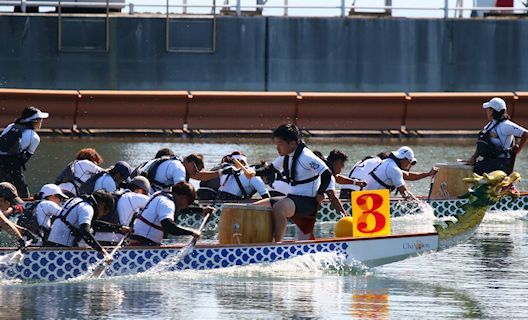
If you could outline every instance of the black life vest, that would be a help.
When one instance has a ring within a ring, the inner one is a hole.
[[[75,160],[71,162],[59,173],[60,174],[56,177],[55,184],[58,185],[64,183],[71,183],[73,184],[75,188],[77,193],[79,194],[80,188],[84,183],[81,179],[75,176],[75,165],[78,161],[79,160]],[[92,175],[99,173],[97,172]]]
[[[19,214],[16,224],[29,230],[33,233],[38,235],[41,237],[45,236],[45,230],[39,226],[38,221],[36,215],[36,208],[40,203],[42,201],[37,201],[30,203],[24,203],[23,211]]]
[[[70,232],[74,238],[74,246],[77,246],[81,238],[82,238],[80,230],[71,224],[67,219],[72,210],[82,203],[85,202],[89,203],[92,207],[96,207],[95,200],[92,196],[81,196],[83,197],[73,198],[69,200],[64,204],[63,208],[59,214],[58,218],[69,228]],[[72,205],[67,209],[66,209],[74,200],[79,198],[82,200]],[[94,214],[94,219],[98,215]]]
[[[14,124],[7,132],[0,137],[0,151],[8,155],[16,156],[21,154],[21,140],[24,130],[29,130],[29,127],[19,124]]]
[[[316,175],[308,179],[300,180],[295,179],[296,174],[296,170],[298,159],[306,145],[301,141],[295,151],[292,157],[292,161],[291,170],[289,168],[289,157],[287,154],[284,158],[283,167],[283,175],[286,181],[292,186],[296,186],[296,185],[309,183],[316,180],[320,176]]]
[[[502,119],[494,123],[489,129],[485,129],[480,132],[478,136],[476,148],[478,155],[484,158],[496,158],[501,155],[506,154],[510,150],[504,150],[503,146],[495,144],[491,139],[491,131],[497,127],[501,123],[507,119]],[[487,127],[491,123],[488,123]]]
[[[135,169],[131,176],[132,178],[138,175],[141,175],[147,178],[151,184],[163,189],[171,187],[173,185],[166,185],[160,182],[155,180],[155,177],[158,167],[163,163],[170,160],[175,160],[179,161],[183,163],[183,159],[178,156],[165,156],[158,158],[154,159],[146,169],[145,167],[150,161],[145,162]],[[190,177],[186,177],[187,182]]]
[[[104,170],[100,172],[93,175],[85,182],[79,187],[79,194],[84,195],[88,195],[92,194],[95,190],[94,190],[96,182],[98,179],[108,172],[107,170]]]

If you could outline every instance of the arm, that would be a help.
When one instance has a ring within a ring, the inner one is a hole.
[[[85,223],[80,225],[78,231],[79,231],[79,235],[84,239],[87,244],[95,250],[100,252],[104,254],[102,255],[107,255],[108,253],[102,247],[98,242],[90,231],[90,225],[87,223]]]
[[[20,230],[21,227],[18,226],[12,222],[0,211],[0,228],[1,228],[13,236],[18,240],[23,240]]]
[[[348,214],[344,208],[340,200],[337,198],[335,190],[331,189],[326,191],[326,195],[327,195],[334,208],[340,212],[343,217],[346,216],[348,216]]]
[[[255,188],[262,198],[265,199],[270,197],[269,193],[264,183],[260,177],[255,177],[249,180],[251,185]]]
[[[414,195],[407,190],[406,185],[402,185],[402,186],[396,188],[397,191],[401,194],[404,199],[409,201],[410,200],[414,200],[416,199]]]
[[[474,165],[478,156],[477,150],[475,150],[474,154],[465,162],[470,165]]]
[[[25,151],[22,152],[21,157],[22,161],[24,164],[28,162],[32,155],[32,154],[25,150]]]
[[[161,224],[165,232],[166,232],[173,235],[188,235],[197,236],[200,234],[196,231],[191,229],[183,228],[177,225],[173,220],[166,218],[161,221]]]
[[[196,180],[205,181],[213,179],[218,177],[221,176],[221,171],[207,171],[203,170],[190,177]]]
[[[427,177],[435,175],[438,170],[434,167],[428,172],[412,172],[402,171],[404,179],[404,180],[411,181],[415,181],[426,178]]]
[[[522,148],[523,148],[526,143],[528,139],[528,131],[524,131],[522,135],[518,144],[518,147],[516,151],[518,154]]]
[[[233,174],[235,170],[235,168],[231,166],[228,166],[220,170],[212,171],[207,171],[203,170],[199,172],[192,176],[190,177],[196,180],[205,181],[220,177],[220,176],[229,174]]]
[[[324,195],[331,181],[332,175],[332,174],[329,169],[327,169],[320,175],[320,179],[321,181],[320,186],[317,192],[317,196],[316,197],[319,203],[324,199]]]
[[[340,174],[336,174],[338,175],[335,175],[336,182],[339,184],[345,184],[356,185],[362,187],[366,186],[366,182],[362,180],[351,178],[345,176]]]

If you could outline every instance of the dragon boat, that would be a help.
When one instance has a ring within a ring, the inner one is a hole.
[[[464,197],[468,201],[461,207],[462,213],[455,219],[434,224],[436,232],[392,235],[366,238],[333,238],[299,241],[287,241],[280,243],[270,243],[223,245],[211,243],[198,244],[193,250],[187,251],[189,247],[181,245],[154,247],[126,247],[117,252],[114,261],[107,269],[105,277],[129,275],[140,273],[192,269],[205,270],[248,265],[259,263],[270,263],[310,254],[323,253],[335,253],[344,257],[347,264],[355,264],[360,263],[368,267],[374,267],[398,261],[421,254],[442,250],[453,246],[466,240],[474,234],[490,206],[506,197],[515,195],[503,189],[520,179],[517,173],[508,176],[499,170],[489,175],[475,176],[465,181],[471,186]],[[4,278],[34,281],[50,281],[65,280],[89,274],[94,264],[103,257],[94,250],[78,248],[29,248],[21,260],[13,264],[5,263],[0,266]],[[14,254],[15,248],[4,248],[0,251],[1,255]]]
[[[434,209],[434,213],[437,218],[447,218],[453,216],[458,216],[464,212],[463,206],[468,203],[468,199],[462,197],[449,199],[435,199],[427,201],[427,196],[419,196],[418,199],[425,201]],[[513,197],[507,196],[492,204],[488,210],[492,212],[515,211],[523,211],[528,212],[528,192],[523,192]],[[398,217],[408,215],[419,210],[418,203],[410,203],[398,197],[390,199],[391,217]],[[322,222],[336,222],[342,218],[341,214],[326,200],[322,202],[317,215],[317,221]],[[197,214],[183,214],[177,217],[179,224],[197,227],[200,225],[201,215]],[[219,220],[219,210],[224,203],[217,202],[214,206],[217,210],[211,219],[207,227],[208,230],[212,230],[217,229]],[[350,200],[341,200],[344,208],[348,213],[352,213],[351,203]],[[207,206],[213,204],[212,201],[201,201],[200,205]],[[250,203],[246,201],[240,201],[240,203]]]

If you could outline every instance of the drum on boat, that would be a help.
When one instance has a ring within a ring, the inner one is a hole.
[[[462,164],[447,164],[442,163],[434,165],[438,168],[434,181],[431,194],[431,199],[453,199],[467,192],[467,187],[463,184],[463,179],[466,178],[472,177],[473,170],[473,166]]]
[[[219,224],[219,244],[226,244],[261,243],[272,242],[273,238],[273,226],[271,208],[262,206],[243,204],[223,204]]]

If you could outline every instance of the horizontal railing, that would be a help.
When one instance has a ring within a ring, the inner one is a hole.
[[[23,13],[29,7],[53,7],[103,8],[119,9],[128,8],[128,14],[134,14],[141,10],[147,10],[154,8],[167,10],[164,15],[175,9],[181,9],[181,14],[191,14],[193,9],[206,9],[213,14],[225,13],[230,11],[237,15],[242,15],[245,11],[268,15],[279,15],[288,16],[294,10],[304,16],[321,16],[321,10],[325,10],[330,15],[343,17],[351,14],[374,13],[384,13],[390,15],[396,10],[400,16],[409,16],[404,12],[412,12],[411,16],[421,17],[415,12],[438,12],[437,17],[468,17],[470,12],[476,11],[480,12],[503,13],[507,14],[518,13],[525,14],[527,10],[526,6],[517,4],[512,7],[487,7],[456,5],[450,5],[449,1],[444,1],[444,6],[422,4],[423,7],[399,5],[365,5],[357,4],[353,1],[338,0],[331,4],[326,1],[306,1],[301,4],[292,4],[287,0],[274,2],[283,4],[268,4],[263,1],[257,1],[253,4],[247,5],[247,1],[238,0],[232,1],[223,1],[211,0],[211,4],[198,3],[187,0],[181,0],[178,4],[173,0],[152,0],[148,3],[142,3],[138,1],[126,1],[112,0],[93,2],[87,1],[77,2],[73,0],[66,1],[52,0],[35,1],[25,0],[0,0],[0,6],[19,7]]]
[[[230,92],[182,91],[121,91],[0,89],[0,127],[4,127],[18,116],[25,106],[34,105],[50,113],[50,118],[46,120],[46,127],[52,129],[116,129],[131,130],[150,129],[173,130],[270,130],[283,123],[290,122],[295,123],[305,130],[348,130],[392,131],[404,133],[425,130],[479,130],[486,120],[481,104],[494,96],[502,97],[507,103],[509,113],[515,122],[528,127],[528,92],[431,93],[332,93],[310,92]]]

